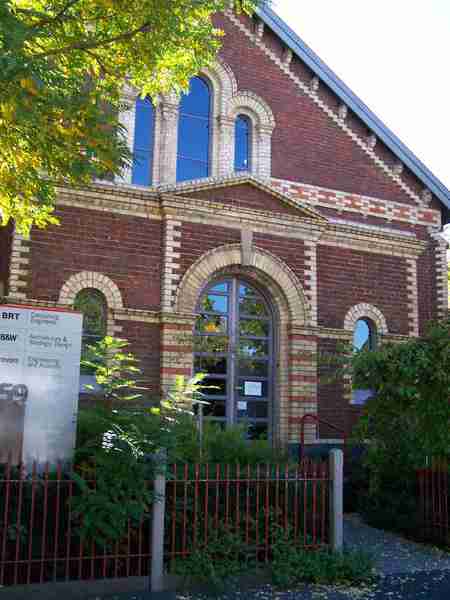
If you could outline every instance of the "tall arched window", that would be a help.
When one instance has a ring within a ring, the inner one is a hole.
[[[250,118],[245,115],[238,115],[235,122],[235,162],[234,167],[236,172],[249,171],[251,170],[251,122]]]
[[[376,326],[370,319],[364,318],[360,318],[356,323],[353,336],[353,346],[355,351],[372,351],[376,349]],[[352,403],[362,405],[373,395],[373,391],[369,389],[352,389]]]
[[[92,345],[105,337],[107,330],[107,305],[105,297],[100,291],[93,288],[86,288],[77,293],[74,303],[74,309],[82,313],[83,317],[82,338],[82,357],[86,355],[87,346]],[[88,369],[82,369],[83,373],[88,374],[92,372]]]
[[[135,126],[133,156],[132,183],[136,185],[148,186],[152,186],[153,157],[154,135],[154,125],[155,119],[154,106],[149,98],[143,99],[139,97],[136,101],[135,114]]]
[[[194,339],[194,369],[196,373],[206,373],[204,399],[209,403],[202,409],[205,418],[223,425],[246,424],[248,438],[270,437],[272,420],[272,393],[274,369],[273,342],[273,322],[272,313],[267,302],[260,292],[241,279],[230,277],[215,282],[206,288],[201,297],[198,305]]]
[[[199,77],[194,77],[190,82],[189,93],[183,95],[180,103],[179,116],[177,164],[177,181],[182,181],[208,177],[210,172],[210,131],[211,95],[209,86],[205,80]]]

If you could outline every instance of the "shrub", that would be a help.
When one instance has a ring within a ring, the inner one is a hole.
[[[273,545],[273,559],[270,567],[274,584],[284,588],[303,582],[319,584],[358,583],[370,581],[374,575],[374,565],[372,557],[368,554],[360,551],[353,551],[333,552],[328,549],[322,549],[310,550],[298,547],[283,533]]]
[[[368,473],[368,489],[361,497],[360,510],[371,524],[412,533],[417,524],[417,507],[416,470],[425,466],[428,459],[436,456],[444,458],[450,455],[450,321],[432,324],[425,336],[399,344],[389,343],[381,345],[377,351],[361,351],[351,357],[349,365],[355,387],[373,389],[375,394],[365,405],[363,415],[354,432],[354,440],[360,444],[368,441],[363,463]]]

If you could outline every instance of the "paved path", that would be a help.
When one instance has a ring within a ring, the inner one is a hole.
[[[404,538],[397,534],[376,529],[365,524],[358,515],[346,515],[344,519],[344,545],[349,548],[365,550],[371,553],[376,561],[376,568],[379,574],[386,575],[420,572],[427,572],[450,569],[450,554],[440,551],[429,546],[418,544]]]
[[[364,523],[358,515],[347,515],[344,520],[344,541],[347,548],[369,551],[375,557],[375,566],[378,577],[374,584],[349,588],[304,585],[294,590],[282,592],[276,591],[270,586],[262,586],[256,590],[245,592],[235,592],[222,595],[223,600],[434,600],[450,600],[450,555],[437,549],[407,540],[399,535],[370,527]],[[191,600],[190,596],[178,595],[178,600]]]

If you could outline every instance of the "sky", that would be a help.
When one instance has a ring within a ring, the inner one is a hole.
[[[289,25],[320,57],[450,190],[450,0],[299,0],[272,0],[272,7]]]

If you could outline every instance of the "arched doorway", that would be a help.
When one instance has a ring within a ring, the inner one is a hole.
[[[260,291],[243,279],[231,276],[216,280],[207,286],[201,295],[197,308],[197,315],[194,336],[194,371],[207,373],[205,395],[205,400],[209,403],[203,410],[205,417],[225,426],[244,422],[248,424],[248,437],[252,439],[260,437],[271,437],[273,414],[274,340],[274,319],[270,305]]]

